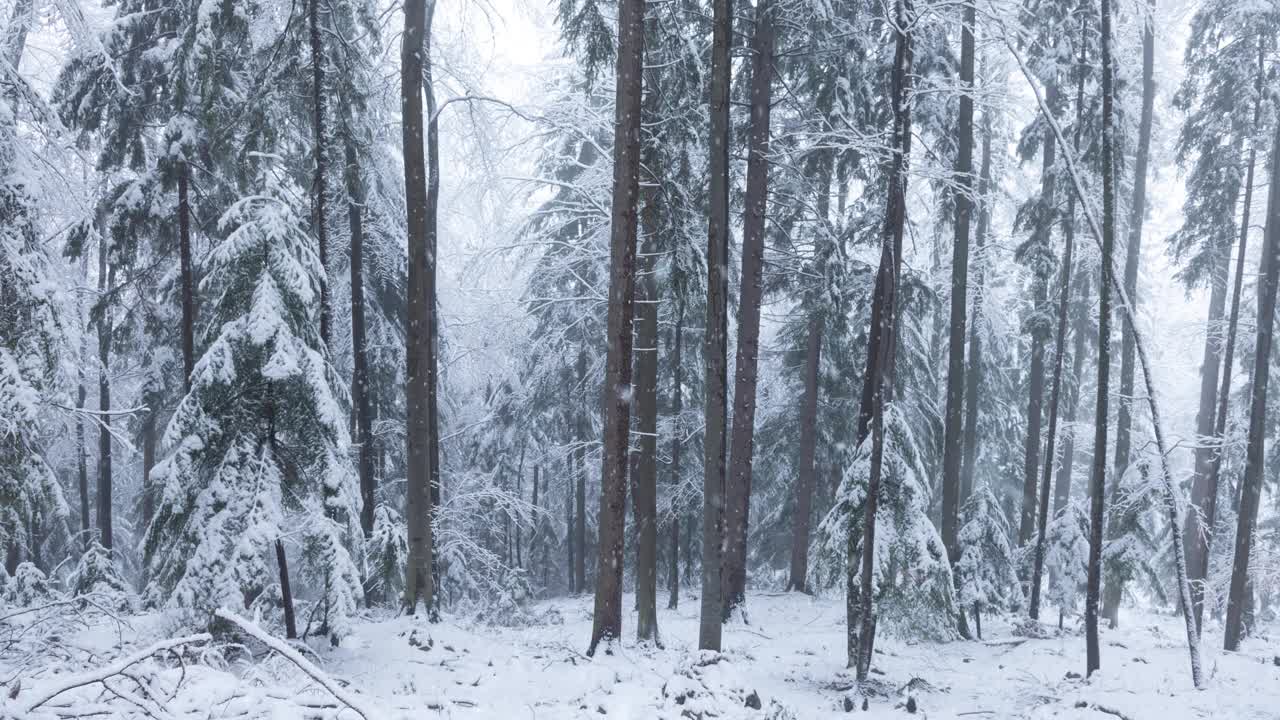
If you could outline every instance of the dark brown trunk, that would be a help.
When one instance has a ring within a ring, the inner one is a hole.
[[[405,25],[401,50],[401,98],[408,237],[408,277],[406,331],[406,518],[408,534],[408,553],[405,576],[405,608],[412,615],[421,600],[430,617],[434,610],[433,547],[430,494],[430,479],[433,472],[429,438],[431,425],[429,396],[433,318],[431,276],[432,257],[427,214],[428,196],[424,151],[423,86],[425,59],[429,54],[430,16],[434,9],[434,0],[405,0]]]
[[[972,3],[964,7],[961,34],[961,51],[959,121],[959,145],[955,170],[956,192],[956,208],[950,294],[950,315],[948,345],[948,368],[944,428],[943,488],[941,528],[942,537],[953,571],[961,556],[957,540],[963,454],[963,425],[965,378],[965,359],[970,225],[972,212],[974,123],[973,101],[976,10]],[[965,639],[970,635],[963,614],[959,612],[959,632]]]
[[[142,464],[142,493],[141,504],[143,529],[149,526],[154,516],[155,498],[155,489],[152,485],[151,475],[155,464],[157,434],[156,430],[157,412],[154,408],[149,408],[145,413],[142,428],[143,455]]]
[[[297,633],[295,615],[288,568],[285,550],[281,540],[277,539],[275,543],[275,550],[278,568],[285,626],[287,639],[297,639]]]
[[[1098,633],[1101,580],[1101,557],[1105,511],[1110,360],[1111,310],[1111,287],[1106,270],[1113,263],[1116,229],[1115,225],[1116,201],[1114,146],[1114,96],[1112,75],[1111,32],[1111,0],[1102,0],[1101,8],[1102,104],[1102,159],[1103,193],[1102,271],[1099,287],[1099,354],[1095,411],[1095,432],[1090,484],[1090,543],[1088,556],[1085,613],[1086,637],[1086,677],[1100,668],[1100,650]]]
[[[438,213],[440,186],[438,110],[434,94],[433,67],[431,56],[432,31],[435,6],[435,0],[429,0],[423,39],[422,84],[428,120],[426,130],[426,201],[424,213],[427,243],[427,263],[424,286],[425,300],[429,318],[429,335],[425,350],[426,365],[428,369],[426,395],[428,411],[427,424],[430,511],[434,527],[435,512],[442,504],[442,476],[440,443],[438,390],[439,380],[438,336],[439,322],[437,290],[438,226]],[[430,563],[434,589],[439,590],[441,572],[438,546],[433,543]]]
[[[741,278],[730,457],[725,503],[725,550],[722,587],[723,619],[728,621],[731,611],[745,601],[746,563],[753,456],[763,271],[764,242],[768,193],[770,112],[772,95],[774,31],[771,4],[762,0],[755,9],[756,28],[752,40],[751,120],[746,181]]]
[[[115,268],[108,257],[107,242],[105,236],[99,244],[99,293],[102,304],[98,327],[99,399],[99,455],[96,500],[96,519],[98,531],[98,541],[109,550],[113,548],[113,481],[112,472],[111,421],[110,348],[113,329],[112,295],[115,282]]]
[[[1142,46],[1143,64],[1142,106],[1134,170],[1133,201],[1130,208],[1129,227],[1124,277],[1124,287],[1128,302],[1137,305],[1137,278],[1146,202],[1146,179],[1153,121],[1154,85],[1154,39],[1153,22],[1148,14],[1144,22]],[[1115,448],[1115,465],[1113,481],[1113,498],[1118,498],[1125,471],[1129,464],[1131,451],[1132,404],[1135,376],[1135,341],[1132,329],[1121,325],[1122,345]],[[1124,577],[1113,573],[1107,584],[1103,612],[1112,628],[1118,626],[1118,608],[1123,595]],[[1136,512],[1131,503],[1112,504],[1128,515]],[[1113,521],[1109,527],[1120,532],[1132,522]],[[1134,306],[1126,315],[1132,317],[1137,312]],[[1154,0],[1149,0],[1150,11],[1154,14]]]
[[[192,375],[194,367],[194,348],[195,294],[190,223],[189,184],[189,165],[183,161],[178,163],[178,176],[177,180],[181,300],[182,323],[181,328],[184,392],[190,392]]]
[[[674,419],[671,443],[671,467],[672,501],[670,535],[669,580],[669,592],[668,609],[677,609],[681,582],[679,566],[681,532],[680,527],[683,508],[680,503],[683,441],[681,421],[683,410],[683,376],[682,363],[683,329],[685,308],[683,298],[677,298],[676,303],[676,316],[672,347],[672,415]]]
[[[911,116],[909,104],[912,64],[912,39],[907,29],[914,20],[911,0],[899,0],[897,7],[896,51],[891,86],[893,113],[893,154],[889,170],[889,183],[881,255],[873,300],[872,317],[880,319],[878,354],[868,356],[864,383],[872,386],[869,426],[871,441],[870,470],[861,530],[860,582],[855,592],[853,580],[855,539],[852,531],[848,540],[848,595],[847,600],[849,664],[855,667],[858,682],[866,681],[870,667],[876,622],[874,611],[873,582],[875,559],[876,518],[885,444],[885,405],[891,401],[896,338],[896,297],[906,219],[906,191],[911,132]]]
[[[643,147],[644,164],[650,174],[647,181],[641,218],[642,228],[635,283],[635,345],[633,349],[636,451],[631,455],[630,480],[633,500],[636,541],[635,579],[637,614],[637,638],[641,641],[657,642],[657,457],[658,293],[656,276],[660,211],[657,192],[662,179],[653,141],[647,141]],[[644,117],[655,122],[659,111],[660,92],[651,75],[644,99]],[[650,18],[646,33],[659,32],[654,19]]]
[[[984,251],[990,226],[991,161],[992,157],[989,113],[984,113],[982,144],[982,157],[979,184],[979,208],[976,238],[977,259],[973,284],[976,288],[972,311],[972,318],[968,325],[969,334],[964,396],[965,410],[960,497],[957,502],[962,506],[970,495],[973,488],[977,453],[979,396],[979,388],[982,380],[983,348],[980,321],[982,317],[984,277],[987,264]]]
[[[1278,124],[1273,145],[1270,187],[1258,292],[1258,318],[1249,430],[1245,471],[1243,476],[1231,579],[1224,636],[1224,649],[1235,652],[1248,629],[1243,626],[1245,607],[1252,593],[1249,584],[1249,565],[1266,461],[1264,446],[1268,431],[1266,404],[1276,306],[1277,287],[1280,283],[1280,124]]]
[[[319,22],[319,0],[310,0],[308,4],[308,14],[312,71],[313,126],[314,132],[314,170],[313,183],[314,225],[317,236],[319,261],[322,269],[320,281],[320,330],[322,343],[327,347],[330,339],[330,315],[328,281],[328,256],[326,199],[327,183],[325,161],[325,99],[323,47]]]
[[[791,548],[790,574],[787,589],[799,592],[807,592],[808,545],[811,527],[813,480],[816,451],[820,356],[823,325],[822,316],[816,310],[810,315],[807,335],[805,369],[805,385],[801,411],[799,459],[796,490],[796,505]]]
[[[728,242],[729,230],[729,152],[730,130],[729,118],[732,27],[732,0],[712,0],[713,28],[709,109],[710,121],[708,273],[704,358],[705,364],[703,555],[699,640],[699,649],[721,650],[722,578],[726,477]]]
[[[374,451],[369,393],[363,264],[363,247],[364,239],[362,210],[365,200],[355,145],[349,138],[345,150],[346,167],[345,171],[348,199],[347,205],[350,234],[350,277],[353,368],[352,387],[352,399],[355,413],[361,498],[361,526],[366,539],[372,535],[376,502],[376,488],[373,465]]]

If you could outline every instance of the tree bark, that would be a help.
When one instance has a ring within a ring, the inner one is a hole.
[[[735,368],[735,386],[729,473],[726,487],[725,548],[722,595],[724,620],[728,620],[733,609],[745,601],[746,566],[757,388],[760,320],[762,297],[764,242],[768,193],[770,115],[772,96],[774,33],[771,2],[760,0],[755,9],[756,26],[752,41],[752,73],[750,103],[751,122],[748,155],[737,346]]]
[[[427,214],[428,194],[424,155],[423,76],[425,59],[429,53],[429,18],[434,9],[434,0],[405,0],[405,24],[401,50],[401,98],[408,237],[408,277],[406,331],[406,518],[408,533],[408,554],[405,577],[405,607],[411,615],[421,600],[429,616],[434,615],[434,582],[432,567],[433,546],[430,495],[430,479],[433,471],[429,448],[430,410],[429,396],[433,310],[430,266],[434,264]]]
[[[566,571],[568,592],[571,596],[576,593],[577,589],[576,579],[577,575],[575,519],[575,479],[577,474],[576,465],[576,450],[571,449],[568,453],[565,462],[567,470],[566,492],[565,496],[566,524],[565,542],[567,555]]]
[[[703,552],[699,642],[700,650],[721,650],[722,578],[726,477],[728,242],[729,226],[729,120],[732,26],[732,0],[712,0],[712,53],[709,110],[710,121],[708,272],[704,359],[705,363]]]
[[[1111,0],[1101,0],[1102,112],[1102,163],[1103,185],[1102,276],[1099,287],[1099,354],[1095,411],[1095,433],[1090,485],[1090,544],[1088,556],[1085,620],[1086,628],[1086,677],[1100,668],[1100,652],[1098,632],[1101,579],[1101,556],[1105,515],[1106,459],[1110,370],[1111,288],[1106,272],[1113,261],[1116,229],[1115,225],[1116,199],[1115,175],[1113,62],[1111,48]]]
[[[1197,504],[1196,490],[1193,485],[1193,513],[1188,513],[1187,526],[1199,521],[1194,510],[1203,508],[1203,530],[1197,532],[1188,539],[1191,545],[1188,558],[1198,631],[1202,620],[1205,592],[1204,582],[1208,574],[1211,534],[1214,529],[1222,459],[1226,449],[1220,446],[1225,437],[1234,365],[1234,356],[1247,249],[1257,153],[1256,144],[1251,144],[1244,187],[1244,196],[1230,315],[1222,361],[1221,389],[1218,393],[1213,439],[1217,445],[1210,457],[1206,486],[1203,490],[1203,505]],[[1257,96],[1250,135],[1256,134],[1261,118],[1265,61],[1265,41],[1259,37],[1258,64],[1255,86]]]
[[[88,477],[86,436],[84,419],[85,413],[77,412],[75,430],[77,461],[81,543],[83,549],[87,549],[91,541],[90,525],[91,521],[89,484]],[[78,368],[77,409],[82,411],[86,408],[87,394],[84,369],[88,364],[87,351],[87,331],[82,336],[79,351],[80,368]]]
[[[685,307],[683,298],[677,298],[675,326],[673,331],[672,364],[672,401],[673,429],[671,441],[671,458],[672,506],[671,510],[668,609],[675,610],[678,606],[681,581],[679,569],[681,507],[679,501],[681,483],[683,439],[681,419],[683,412],[683,377],[682,362],[683,330]]]
[[[1249,430],[1245,470],[1242,482],[1233,563],[1224,634],[1224,649],[1235,652],[1247,630],[1243,625],[1243,613],[1251,592],[1249,586],[1249,563],[1266,461],[1264,449],[1268,429],[1266,404],[1276,306],[1277,287],[1280,283],[1280,125],[1278,123],[1273,148],[1269,196],[1258,292],[1258,318]]]
[[[972,211],[974,123],[973,91],[974,83],[976,7],[971,3],[964,7],[961,34],[961,52],[959,118],[959,143],[955,173],[956,191],[955,239],[953,248],[948,347],[948,368],[944,428],[943,490],[941,530],[943,540],[953,572],[960,558],[960,549],[957,541],[963,453],[963,423],[965,379],[965,345],[966,333],[970,224]],[[958,615],[960,636],[968,638],[969,632],[962,608]],[[958,588],[959,574],[953,574]]]
[[[805,368],[805,385],[801,413],[799,459],[796,492],[796,511],[793,527],[790,568],[790,574],[787,589],[799,592],[807,592],[808,549],[811,523],[814,466],[816,451],[818,394],[821,342],[824,323],[820,314],[816,311],[810,314],[807,337]]]
[[[943,541],[953,568],[960,558],[957,536],[963,448],[964,367],[968,280],[970,223],[972,210],[974,123],[973,101],[976,9],[971,2],[964,7],[961,40],[959,123],[959,145],[955,173],[956,191],[955,234],[952,263],[948,357],[947,393],[945,410],[942,517],[941,529]]]
[[[114,292],[115,278],[115,268],[109,257],[107,241],[105,235],[99,243],[99,301],[102,305],[98,325],[99,403],[99,453],[96,504],[96,520],[99,533],[98,538],[103,547],[109,550],[113,548],[113,490],[111,432],[111,383],[109,373],[111,339],[114,331],[113,326],[112,299],[108,296]]]
[[[323,47],[319,22],[319,0],[309,0],[308,5],[308,15],[312,72],[312,85],[314,149],[313,201],[315,215],[314,220],[318,243],[318,255],[322,270],[320,282],[320,333],[323,344],[328,347],[330,339],[330,315],[328,281],[328,256],[326,200],[327,185],[325,147],[325,103]]]
[[[287,639],[297,639],[296,622],[286,555],[281,539],[275,539],[275,550],[278,567],[279,579],[281,590],[284,619]]]
[[[610,240],[610,282],[608,314],[606,374],[604,379],[601,499],[598,527],[599,545],[593,628],[587,655],[593,655],[601,641],[608,643],[621,639],[625,509],[632,394],[632,364],[636,244],[639,198],[645,0],[623,0],[619,3],[616,77],[613,191]],[[644,498],[652,504],[652,491]]]
[[[189,193],[189,165],[183,160],[178,163],[177,175],[179,241],[181,298],[181,330],[184,392],[190,393],[191,388],[191,378],[194,368],[194,344],[195,294],[192,251]]]
[[[991,129],[988,114],[984,112],[981,167],[979,183],[979,208],[976,238],[977,258],[973,285],[976,289],[972,309],[972,319],[968,326],[968,356],[964,389],[965,411],[961,479],[961,490],[958,504],[963,505],[972,492],[977,454],[979,387],[982,379],[983,349],[980,321],[982,314],[984,295],[983,290],[986,261],[984,251],[990,226],[991,159]]]
[[[353,368],[352,387],[352,398],[355,410],[359,449],[358,466],[362,502],[361,513],[361,526],[366,539],[372,535],[376,502],[376,484],[373,465],[374,452],[369,394],[363,262],[363,208],[365,200],[356,150],[353,142],[348,138],[345,150],[346,167],[345,171],[348,199],[347,205],[350,234],[350,278]]]
[[[1149,0],[1148,12],[1143,19],[1144,26],[1142,39],[1143,71],[1142,106],[1134,170],[1133,200],[1130,210],[1127,250],[1124,272],[1124,289],[1129,302],[1137,303],[1137,280],[1146,198],[1146,180],[1153,122],[1154,85],[1154,33],[1153,26],[1154,0]],[[1132,413],[1131,408],[1135,375],[1135,346],[1133,330],[1121,325],[1122,344],[1119,394],[1118,398],[1113,497],[1118,498],[1125,471],[1130,461]],[[1123,595],[1124,577],[1113,573],[1107,585],[1103,611],[1113,629],[1118,625],[1118,608]],[[1116,504],[1112,507],[1121,507],[1127,515],[1136,511],[1127,503]],[[1126,522],[1112,522],[1111,527],[1117,531],[1122,530]],[[1136,317],[1135,307],[1129,310],[1127,317]]]
[[[863,520],[860,583],[856,593],[848,592],[848,602],[850,664],[855,666],[858,682],[865,681],[869,672],[876,623],[873,592],[876,520],[885,443],[885,407],[892,397],[893,367],[896,339],[896,297],[905,227],[907,174],[911,132],[910,94],[913,52],[911,35],[907,31],[913,18],[912,0],[899,0],[897,6],[896,51],[891,83],[893,114],[893,155],[890,168],[885,227],[882,232],[882,249],[871,316],[880,318],[880,342],[877,356],[868,356],[865,383],[872,385],[870,415],[871,457]],[[856,599],[857,643],[852,642]],[[847,564],[851,576],[855,565],[851,552]],[[848,544],[851,551],[855,543],[851,534]]]
[[[643,642],[657,642],[657,524],[657,432],[658,334],[659,330],[657,273],[658,237],[661,217],[658,196],[663,172],[657,152],[657,138],[646,138],[641,148],[641,164],[648,172],[640,218],[641,228],[635,287],[636,345],[633,349],[636,447],[631,456],[630,479],[633,499],[636,540],[636,570],[637,638]],[[659,122],[661,96],[656,74],[651,72],[648,76],[643,101],[643,115],[647,122]],[[645,33],[651,41],[660,31],[656,18],[647,18]]]
[[[586,570],[586,452],[580,440],[574,451],[575,455],[574,470],[575,494],[574,527],[574,590],[578,593],[583,593],[587,591]]]

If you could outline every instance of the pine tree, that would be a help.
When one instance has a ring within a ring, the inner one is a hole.
[[[1010,545],[1010,527],[997,499],[988,485],[984,484],[971,493],[961,512],[964,522],[958,533],[957,544],[962,550],[955,566],[956,582],[959,589],[957,599],[961,606],[972,607],[979,639],[981,637],[981,611],[1006,609],[1021,599],[1018,589],[1014,553]]]

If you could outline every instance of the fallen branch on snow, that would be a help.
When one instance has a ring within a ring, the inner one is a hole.
[[[121,676],[131,667],[159,653],[171,650],[186,645],[209,642],[212,638],[207,632],[184,637],[160,641],[139,651],[98,669],[68,677],[55,685],[45,690],[33,701],[25,705],[26,712],[30,714],[61,694],[74,689],[97,683],[105,685],[107,680],[116,676]]]
[[[365,720],[374,720],[382,716],[368,708],[353,694],[348,692],[322,671],[283,641],[271,635],[257,625],[222,607],[216,611],[215,615],[236,625],[242,630],[291,662],[325,689],[339,701],[361,716]]]

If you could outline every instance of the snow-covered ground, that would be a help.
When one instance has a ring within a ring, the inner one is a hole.
[[[846,671],[842,599],[770,594],[750,597],[749,624],[736,622],[726,627],[722,657],[696,651],[697,598],[684,596],[679,611],[659,611],[663,649],[642,647],[630,640],[591,660],[583,655],[591,624],[589,597],[553,601],[533,607],[531,625],[510,628],[466,623],[450,617],[433,626],[418,618],[388,618],[360,623],[340,649],[314,645],[305,655],[356,698],[370,720],[409,718],[827,718],[847,712],[870,718],[906,717],[910,698],[918,716],[932,718],[1123,718],[1164,720],[1280,718],[1280,644],[1277,631],[1249,640],[1240,654],[1222,654],[1216,634],[1206,637],[1206,662],[1211,678],[1207,690],[1193,690],[1177,617],[1125,613],[1121,630],[1102,630],[1102,671],[1087,682],[1077,677],[1084,670],[1084,637],[1068,619],[1068,632],[1042,640],[1015,636],[1008,620],[984,618],[985,641],[913,645],[888,636],[879,640],[866,706]],[[360,717],[292,664],[250,639],[243,648],[208,646],[178,654],[160,654],[122,676],[61,695],[40,708],[50,717],[344,719]],[[101,668],[156,641],[182,634],[171,616],[154,614],[117,620],[101,616],[87,627],[71,623],[65,633],[45,643],[46,656],[5,650],[0,668],[8,695],[21,683],[0,717],[21,716],[22,708],[75,673]]]

